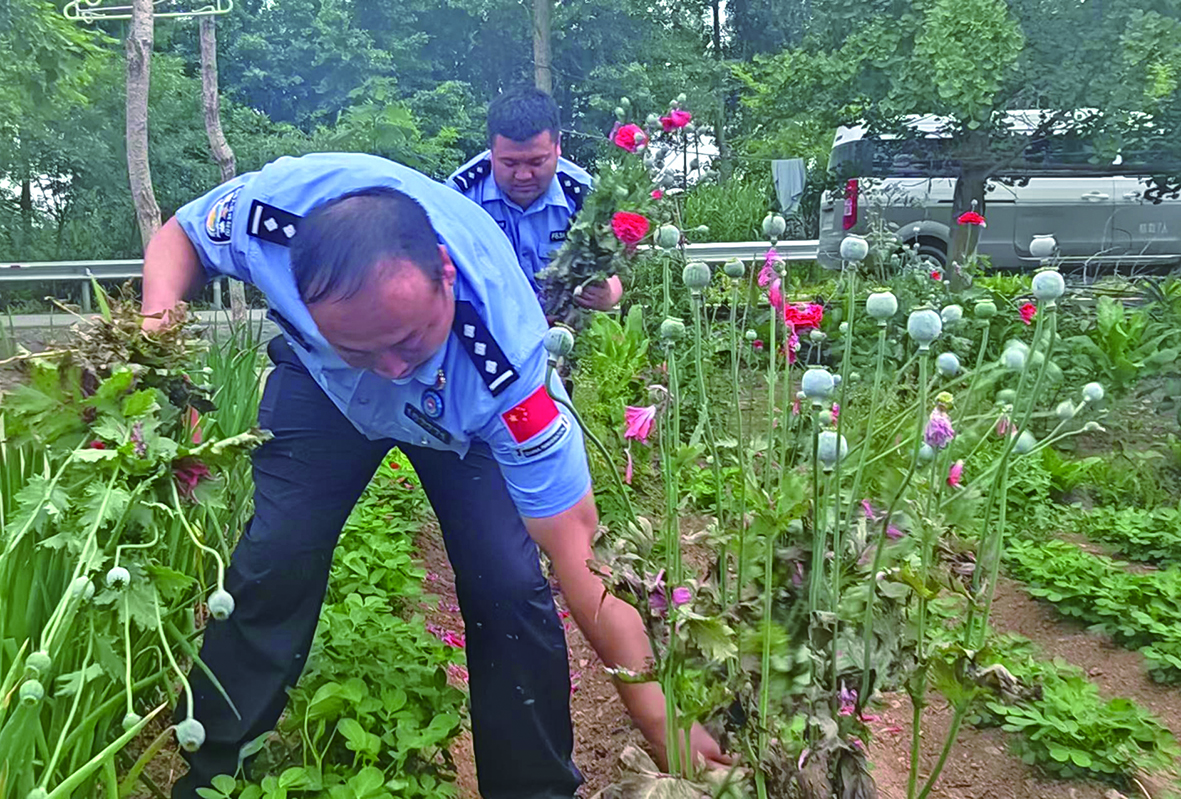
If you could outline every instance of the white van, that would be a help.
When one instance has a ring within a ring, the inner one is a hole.
[[[982,232],[978,250],[997,268],[1023,268],[1038,264],[1029,252],[1029,243],[1036,234],[1054,234],[1064,261],[1090,265],[1169,266],[1181,263],[1181,201],[1167,198],[1157,204],[1144,196],[1152,185],[1149,177],[1101,175],[1099,170],[1088,176],[1039,176],[1038,171],[987,181],[985,200],[986,227]],[[886,222],[906,245],[918,244],[923,257],[944,266],[953,234],[952,206],[954,177],[932,177],[931,159],[918,164],[907,155],[888,155],[876,143],[894,138],[886,135],[869,139],[860,126],[837,129],[828,169],[842,175],[859,175],[848,179],[843,192],[825,192],[821,200],[818,261],[828,267],[840,267],[839,247],[846,234],[867,234],[875,217]],[[907,123],[927,133],[936,150],[947,120],[930,116],[914,118]],[[1009,126],[1015,131],[1033,131],[1044,112],[1018,111],[1008,114]]]

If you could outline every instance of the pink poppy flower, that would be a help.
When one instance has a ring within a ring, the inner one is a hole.
[[[1019,310],[1020,316],[1024,324],[1029,325],[1031,324],[1037,312],[1036,306],[1032,303],[1026,302]]]
[[[628,405],[625,410],[625,422],[626,426],[624,434],[625,440],[637,440],[644,444],[648,444],[648,439],[651,434],[656,414],[656,406],[637,407]]]
[[[953,488],[958,487],[961,483],[964,464],[963,460],[958,460],[952,464],[949,470],[947,481],[948,485]]]
[[[775,279],[770,285],[768,292],[768,298],[772,307],[776,309],[781,309],[783,305],[783,298],[781,288],[781,280]]]
[[[761,287],[767,287],[777,276],[776,266],[781,259],[776,250],[773,248],[768,250],[765,256],[764,266],[760,271],[758,277],[758,285]]]

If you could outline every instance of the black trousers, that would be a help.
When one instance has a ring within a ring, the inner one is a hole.
[[[236,612],[225,622],[210,621],[200,654],[233,700],[242,717],[239,721],[200,669],[191,671],[196,717],[205,726],[207,738],[200,751],[187,756],[191,771],[173,787],[173,799],[190,799],[217,774],[235,774],[241,745],[273,728],[287,702],[286,689],[296,683],[305,665],[325,593],[334,548],[348,515],[387,452],[396,446],[408,456],[439,519],[465,625],[474,746],[480,792],[485,799],[570,799],[582,779],[572,760],[573,737],[569,707],[570,679],[565,638],[549,585],[541,573],[537,547],[529,537],[487,446],[473,446],[466,457],[391,440],[371,441],[356,431],[315,382],[282,337],[271,341],[267,352],[276,367],[268,379],[259,413],[260,425],[275,436],[254,454],[255,513],[234,551],[225,586],[236,599]]]

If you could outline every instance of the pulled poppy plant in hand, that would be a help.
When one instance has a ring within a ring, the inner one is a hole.
[[[650,226],[649,220],[642,215],[623,211],[613,214],[611,225],[616,237],[631,247],[638,243],[646,236]]]

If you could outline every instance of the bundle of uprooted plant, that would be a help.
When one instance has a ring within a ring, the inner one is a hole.
[[[90,791],[100,780],[113,795],[124,795],[174,730],[182,748],[200,747],[205,732],[192,716],[191,692],[177,659],[194,658],[194,627],[206,614],[225,619],[234,611],[234,598],[224,590],[224,566],[234,519],[249,499],[239,478],[249,451],[269,437],[255,428],[225,436],[210,390],[193,380],[205,351],[184,306],[173,313],[170,325],[148,333],[129,285],[111,299],[94,283],[101,316],[80,320],[65,346],[49,353],[21,355],[25,381],[3,397],[0,407],[0,593],[6,598],[0,613],[0,792],[12,796],[55,797]],[[188,712],[176,726],[162,729],[136,763],[123,763],[121,785],[115,764],[120,751],[171,703],[179,683]],[[231,399],[256,402],[254,395]]]

